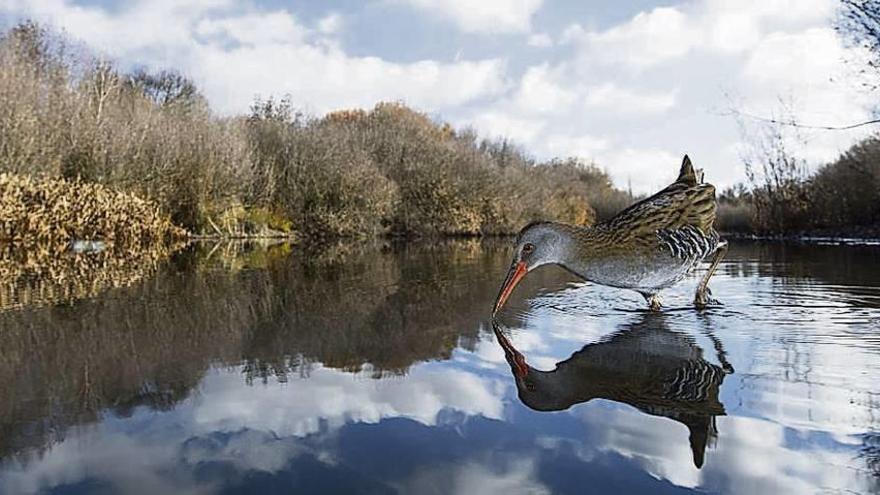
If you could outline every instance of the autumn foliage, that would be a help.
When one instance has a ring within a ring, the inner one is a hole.
[[[50,187],[63,189],[74,183],[80,195],[120,190],[131,208],[135,196],[157,205],[158,211],[136,217],[150,221],[164,215],[193,234],[232,235],[291,232],[308,239],[374,236],[477,235],[513,233],[528,221],[547,218],[586,225],[631,201],[628,195],[614,189],[607,175],[595,166],[572,159],[539,163],[505,140],[485,140],[469,129],[457,129],[398,102],[380,103],[371,109],[340,110],[318,118],[301,114],[285,99],[268,98],[255,101],[248,115],[226,117],[213,114],[193,82],[173,71],[127,73],[82,49],[71,49],[68,41],[33,23],[23,23],[0,37],[0,172],[42,180]],[[38,231],[73,236],[122,235],[120,224],[96,224],[88,228],[55,217],[60,199],[34,207],[41,221],[56,219],[58,224],[35,227]],[[116,206],[105,217],[139,210]],[[93,205],[111,204],[102,199]]]

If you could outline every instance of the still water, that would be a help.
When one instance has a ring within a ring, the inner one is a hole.
[[[545,267],[525,278],[493,327],[487,315],[510,260],[507,242],[474,242],[340,247],[309,254],[283,245],[268,249],[200,245],[172,254],[118,262],[99,252],[53,256],[50,268],[20,253],[0,266],[3,294],[0,300],[0,493],[134,493],[506,493],[876,493],[880,485],[880,248],[734,243],[711,286],[722,304],[699,313],[690,307],[696,277],[667,292],[662,313],[648,313],[641,295],[578,282],[562,270]]]

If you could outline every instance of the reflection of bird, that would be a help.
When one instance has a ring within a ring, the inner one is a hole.
[[[591,227],[581,227],[552,222],[531,223],[521,231],[516,241],[516,249],[511,267],[494,306],[494,313],[501,308],[517,284],[528,271],[546,264],[557,264],[585,280],[609,286],[636,290],[644,296],[652,309],[660,309],[659,292],[677,283],[705,258],[714,254],[710,268],[697,287],[695,305],[701,308],[710,303],[708,282],[727,250],[727,243],[721,240],[713,227],[716,209],[715,187],[702,181],[702,171],[695,171],[689,159],[685,155],[678,179],[672,184],[654,195],[629,207],[611,219]]]
[[[716,436],[715,417],[726,413],[718,398],[719,389],[727,372],[722,368],[703,359],[702,350],[688,335],[671,331],[660,322],[647,320],[616,333],[606,340],[585,346],[566,360],[559,363],[553,371],[539,371],[528,365],[523,355],[515,349],[496,324],[493,328],[515,378],[520,400],[530,408],[541,411],[558,411],[597,398],[628,404],[650,415],[668,417],[687,426],[694,463],[698,468],[702,466],[708,440]],[[732,370],[725,362],[725,368]]]

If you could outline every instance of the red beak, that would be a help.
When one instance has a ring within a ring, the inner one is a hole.
[[[496,300],[493,311],[493,317],[505,303],[512,292],[521,279],[525,276],[528,271],[525,261],[521,261],[512,265]]]
[[[505,356],[513,371],[515,376],[520,379],[524,378],[528,375],[529,367],[525,360],[524,356],[517,350],[512,345],[497,325],[493,323],[493,330],[499,343],[505,352]]]

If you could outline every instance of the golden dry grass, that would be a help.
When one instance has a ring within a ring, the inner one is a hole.
[[[166,242],[185,237],[187,232],[173,225],[167,216],[161,214],[156,206],[131,194],[115,191],[99,184],[59,179],[38,179],[5,173],[0,175],[0,241],[55,242],[65,243],[77,240],[103,240],[113,243],[129,245],[143,245]]]

